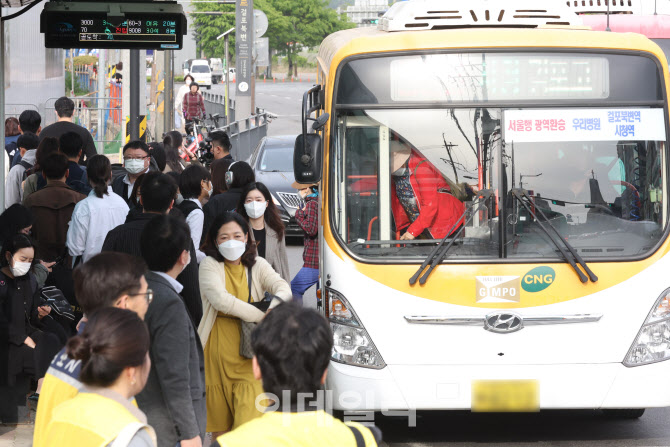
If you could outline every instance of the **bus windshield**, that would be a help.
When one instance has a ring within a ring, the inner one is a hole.
[[[431,57],[404,56],[353,60],[340,70],[332,148],[333,163],[331,220],[335,231],[354,254],[375,260],[424,259],[440,239],[459,235],[446,260],[561,260],[560,253],[538,223],[540,211],[584,259],[591,260],[637,258],[650,254],[662,239],[666,222],[665,207],[666,120],[657,65],[649,58],[620,55],[561,55],[554,59],[545,55],[479,55],[475,56],[436,55],[430,65],[443,67],[432,78],[416,68]],[[490,65],[506,66],[506,56],[519,70],[492,69]],[[523,191],[531,199],[524,205],[514,193]],[[514,91],[522,96],[513,106],[507,103]],[[484,190],[493,192],[491,199],[479,199]],[[630,90],[636,90],[636,104],[631,105]],[[419,76],[420,86],[411,77],[402,82],[402,76]],[[448,56],[448,67],[436,60]],[[559,101],[561,107],[547,107]],[[629,77],[625,84],[618,76]]]

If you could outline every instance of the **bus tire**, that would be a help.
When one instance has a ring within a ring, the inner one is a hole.
[[[602,409],[604,415],[610,418],[617,419],[637,419],[641,417],[645,413],[645,409],[644,408],[640,409]]]

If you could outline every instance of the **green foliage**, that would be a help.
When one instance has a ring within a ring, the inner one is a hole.
[[[90,56],[78,56],[74,57],[74,66],[88,65],[92,65],[97,64],[98,58],[94,56]],[[66,69],[69,69],[71,58],[64,58],[64,64]]]
[[[91,92],[84,86],[78,82],[77,77],[75,77],[74,82],[74,92],[75,96],[83,96]],[[66,69],[65,76],[65,92],[66,96],[70,96],[70,92],[72,87],[72,76],[70,71]]]
[[[197,55],[192,56],[200,56],[200,51],[204,51],[205,56],[209,58],[216,57],[225,59],[224,39],[216,40],[219,35],[231,28],[235,27],[235,5],[211,3],[192,3],[197,12],[222,12],[227,13],[222,15],[194,14],[194,33],[197,44]],[[229,43],[230,46],[229,51],[234,55],[235,45],[235,32],[230,34]]]
[[[254,8],[262,11],[268,16],[268,29],[264,35],[269,38],[270,47],[275,50],[287,53],[289,58],[289,66],[293,66],[294,54],[302,47],[317,47],[325,37],[334,32],[344,29],[353,28],[355,25],[328,7],[328,0],[254,0]],[[197,11],[201,12],[222,11],[230,14],[218,15],[196,14],[194,22],[195,33],[198,44],[198,50],[202,49],[207,57],[224,57],[224,44],[223,39],[217,42],[216,37],[230,28],[235,26],[235,6],[212,3],[193,3]],[[237,29],[230,37],[230,52],[234,55],[235,45],[235,34],[242,31]]]

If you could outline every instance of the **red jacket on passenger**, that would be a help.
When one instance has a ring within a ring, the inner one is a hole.
[[[416,238],[427,228],[433,237],[439,239],[444,238],[457,220],[464,213],[464,204],[449,193],[440,191],[451,191],[442,175],[430,162],[413,149],[408,163],[408,169],[410,173],[410,183],[414,191],[419,209],[419,216],[411,225],[403,207],[397,197],[394,185],[391,186],[392,204],[392,210],[397,230],[402,234],[407,231]]]

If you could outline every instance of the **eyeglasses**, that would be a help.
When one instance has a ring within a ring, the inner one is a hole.
[[[146,289],[148,290],[144,293],[130,294],[128,295],[132,297],[137,296],[145,296],[147,303],[151,303],[153,299],[153,291],[150,289]]]
[[[149,156],[143,156],[135,157],[125,156],[123,157],[125,161],[132,160],[143,160],[149,158]]]

